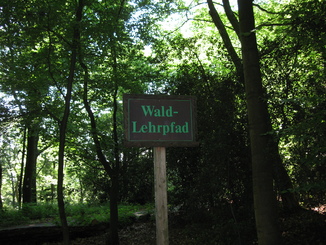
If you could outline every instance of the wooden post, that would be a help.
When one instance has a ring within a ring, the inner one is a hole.
[[[166,147],[154,147],[154,175],[155,197],[155,202],[156,224],[156,237],[157,245],[169,245],[168,234],[168,219],[167,196],[167,192],[166,169]]]

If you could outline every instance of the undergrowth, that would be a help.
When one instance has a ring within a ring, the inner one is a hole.
[[[57,204],[41,203],[40,204],[24,205],[20,210],[7,208],[0,212],[0,227],[7,227],[35,223],[46,223],[50,222],[59,225],[60,223]],[[101,223],[109,223],[110,213],[109,203],[105,204],[66,204],[65,209],[69,226],[76,226],[89,225]],[[153,212],[153,205],[139,205],[126,204],[122,205],[119,205],[119,222],[122,227],[131,223],[135,217],[134,213],[138,211],[143,210],[148,213]]]

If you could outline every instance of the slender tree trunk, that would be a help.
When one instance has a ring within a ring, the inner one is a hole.
[[[91,132],[99,160],[103,166],[106,172],[109,176],[111,180],[110,193],[110,236],[108,240],[107,239],[107,244],[114,245],[119,245],[118,226],[118,210],[119,188],[119,158],[118,149],[116,145],[114,150],[115,154],[115,162],[112,168],[103,153],[100,143],[97,131],[97,126],[94,115],[87,99],[87,86],[88,76],[87,67],[82,62],[81,65],[85,69],[84,90],[84,104],[89,116],[91,123]],[[119,142],[115,141],[115,145]],[[114,136],[114,138],[118,136]]]
[[[279,155],[277,142],[273,138],[273,134],[269,134],[265,137],[269,137],[270,143],[270,147],[273,154],[271,157],[274,159],[273,163],[273,176],[276,183],[276,186],[282,198],[282,202],[284,209],[289,211],[294,212],[300,208],[299,202],[298,201],[293,193],[286,191],[293,188],[293,186],[290,178],[284,167],[283,162],[280,155]],[[240,82],[244,84],[243,63],[236,52],[232,44],[228,34],[224,25],[216,9],[212,0],[207,0],[207,1],[212,19],[222,38],[224,44],[229,54],[231,59],[235,66]],[[233,13],[228,0],[223,0],[223,4],[225,12],[236,34],[240,37],[239,30],[239,23]],[[267,132],[272,132],[272,128],[271,121],[268,114],[269,131]]]
[[[103,166],[106,172],[109,176],[111,181],[110,192],[110,237],[106,240],[107,244],[114,245],[119,245],[118,223],[119,225],[118,214],[119,186],[120,163],[118,135],[117,115],[118,107],[118,103],[117,99],[118,93],[118,81],[117,60],[117,56],[115,48],[115,39],[113,34],[112,36],[112,44],[111,48],[113,63],[113,78],[114,85],[113,106],[113,114],[112,118],[113,122],[113,132],[112,134],[114,143],[114,147],[113,152],[114,162],[110,165],[103,152],[98,134],[97,124],[88,99],[88,89],[89,75],[87,66],[83,60],[82,52],[80,50],[79,62],[84,71],[84,88],[83,99],[84,105],[90,119],[91,125],[91,134],[93,139],[97,154],[99,160]]]
[[[2,181],[3,171],[2,164],[0,161],[0,212],[3,211],[3,207],[2,194]]]
[[[58,173],[57,194],[57,198],[59,213],[62,228],[63,238],[63,244],[67,245],[70,243],[69,240],[69,229],[68,225],[65,211],[64,196],[63,192],[64,170],[64,151],[65,149],[66,131],[68,121],[69,109],[67,111],[67,100],[63,120],[61,121],[60,128],[59,150],[58,158]],[[70,90],[67,90],[67,94],[68,92]]]
[[[108,245],[117,245],[119,244],[118,225],[119,227],[118,212],[118,208],[119,188],[119,172],[117,171],[113,171],[116,172],[112,174],[111,177],[110,199],[110,236],[108,241],[107,242]]]
[[[18,190],[18,204],[19,208],[21,208],[22,196],[23,177],[25,163],[24,165],[25,158],[26,146],[26,134],[27,129],[25,125],[24,129],[23,138],[23,146],[22,153],[21,168],[19,177]]]
[[[116,56],[114,56],[114,67],[115,87],[114,91],[113,112],[113,129],[114,151],[114,160],[113,173],[111,176],[111,182],[110,205],[110,221],[111,227],[110,244],[117,245],[119,244],[118,225],[119,225],[118,212],[119,188],[119,170],[120,164],[119,147],[117,127],[117,114],[118,106],[117,97],[118,93],[117,78],[117,67]]]
[[[38,152],[38,146],[37,148],[39,137],[39,126],[37,122],[32,122],[28,127],[27,145],[27,149],[26,164],[23,185],[23,203],[36,203],[36,167]]]
[[[270,133],[268,136],[270,139],[271,145],[270,143],[271,158],[273,162],[273,179],[274,177],[276,187],[282,200],[282,205],[285,211],[290,212],[295,212],[301,209],[301,208],[297,199],[294,193],[288,190],[294,189],[293,188],[292,182],[285,168],[284,167],[283,162],[280,155],[278,151],[278,146],[275,140],[273,140],[273,137]],[[269,132],[271,132],[271,127]]]
[[[107,160],[105,155],[103,154],[103,150],[100,143],[100,139],[99,139],[96,121],[89,102],[88,99],[88,85],[89,77],[87,65],[83,63],[82,57],[80,57],[80,64],[84,71],[84,88],[83,99],[84,105],[90,119],[91,129],[91,133],[94,143],[96,150],[97,156],[111,180],[110,195],[110,237],[106,240],[107,244],[114,245],[119,245],[118,226],[118,209],[119,187],[119,164],[120,166],[119,157],[118,141],[117,130],[117,118],[116,120],[117,104],[116,97],[117,89],[115,89],[114,101],[113,118],[113,128],[114,150],[114,156],[115,160],[112,166],[110,164]]]
[[[238,55],[230,39],[225,26],[222,21],[216,9],[212,0],[207,0],[208,5],[210,14],[214,23],[217,28],[222,39],[225,47],[228,52],[231,59],[235,66],[237,74],[240,78],[243,78],[243,69],[241,60]]]
[[[69,74],[67,82],[67,90],[65,98],[65,104],[64,113],[61,121],[60,122],[59,148],[58,171],[58,184],[57,189],[58,201],[59,213],[62,227],[63,237],[63,243],[66,245],[70,244],[69,237],[69,229],[66,216],[64,202],[63,186],[64,176],[64,158],[66,138],[66,134],[69,116],[70,112],[70,108],[72,93],[73,84],[76,67],[77,57],[78,48],[80,40],[80,34],[79,25],[82,19],[82,13],[84,5],[83,0],[79,0],[78,5],[76,12],[76,22],[74,25],[73,30],[72,51],[70,59],[70,63]]]
[[[276,245],[283,244],[278,226],[276,199],[273,189],[273,170],[272,166],[273,162],[271,158],[270,145],[270,140],[266,135],[269,131],[269,118],[266,101],[264,99],[260,69],[256,37],[254,30],[255,26],[254,21],[254,17],[252,5],[252,0],[238,0],[240,24],[240,30],[242,49],[242,53],[244,72],[247,107],[250,134],[250,138],[252,161],[253,188],[254,198],[254,205],[258,242],[261,245]]]

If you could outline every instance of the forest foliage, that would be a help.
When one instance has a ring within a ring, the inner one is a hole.
[[[110,202],[124,203],[139,204],[153,203],[153,153],[151,148],[124,148],[122,97],[124,93],[139,94],[194,95],[197,99],[198,148],[167,148],[168,199],[171,209],[180,213],[185,221],[194,222],[209,219],[219,227],[227,221],[236,225],[253,224],[253,210],[252,175],[248,118],[244,84],[233,56],[224,39],[209,13],[208,1],[149,1],[81,0],[77,1],[17,0],[3,0],[0,6],[0,207],[3,213],[11,209],[21,209],[24,203],[57,203],[58,160],[62,126],[68,99],[70,112],[65,133],[63,195],[66,204],[102,204]],[[292,193],[302,208],[311,209],[326,203],[326,68],[325,5],[322,0],[261,1],[254,1],[256,29],[252,30],[256,35],[264,97],[270,118],[271,130],[265,133],[275,141],[282,164],[292,184],[291,188],[281,190],[276,184],[274,188],[280,209],[283,193]],[[241,46],[240,35],[225,7],[229,0],[213,2],[235,54],[241,61]],[[238,19],[238,5],[230,0],[233,16]],[[77,19],[78,7],[82,6],[81,17]],[[70,81],[71,99],[68,95]]]

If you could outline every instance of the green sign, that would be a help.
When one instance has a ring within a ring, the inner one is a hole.
[[[145,95],[136,95],[124,94],[124,101],[125,133],[125,145],[130,146],[194,146],[198,145],[195,138],[196,136],[196,125],[195,116],[196,101],[194,96],[179,96]]]

